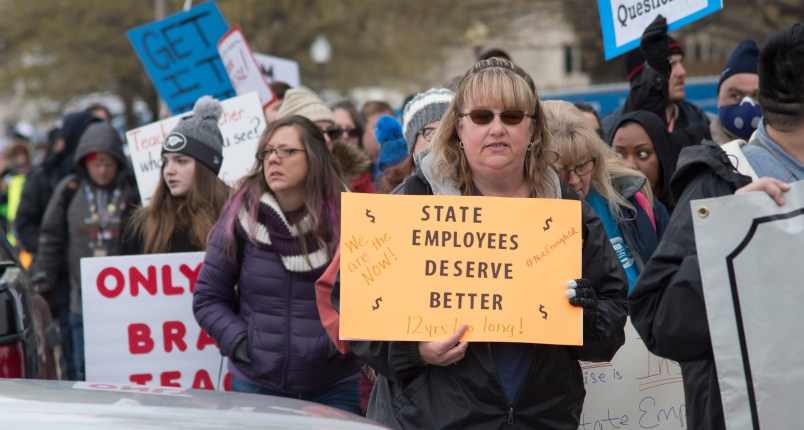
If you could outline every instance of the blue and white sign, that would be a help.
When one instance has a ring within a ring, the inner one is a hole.
[[[157,90],[173,114],[177,114],[191,110],[196,100],[204,95],[210,95],[220,100],[232,97],[235,93],[217,50],[218,40],[228,31],[228,27],[215,2],[206,2],[185,12],[176,14],[164,19],[129,30],[127,35]]]
[[[660,14],[667,18],[669,32],[691,23],[723,8],[722,0],[598,0],[599,12],[604,41],[605,59],[608,60],[638,47],[641,36],[645,28]]]

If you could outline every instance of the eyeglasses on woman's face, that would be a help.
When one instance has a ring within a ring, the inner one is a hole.
[[[418,132],[419,135],[420,133],[425,140],[425,141],[430,142],[431,142],[433,136],[436,129],[435,127],[425,127]]]
[[[257,153],[257,158],[260,160],[266,160],[273,154],[277,155],[278,158],[283,159],[292,156],[298,152],[307,152],[303,149],[293,148],[283,146],[276,148],[266,146],[263,150]]]
[[[482,109],[474,109],[467,113],[459,113],[458,117],[463,118],[467,116],[471,119],[474,124],[481,125],[485,125],[489,124],[493,121],[495,116],[499,115],[501,122],[506,125],[512,126],[520,124],[526,116],[532,118],[532,116],[528,115],[523,111],[519,110],[507,110],[497,113],[490,110]]]
[[[328,136],[331,140],[335,140],[339,138],[344,135],[349,138],[356,138],[360,136],[360,131],[356,128],[350,128],[330,127],[324,131]]]
[[[578,177],[584,176],[590,173],[593,169],[596,160],[595,156],[589,160],[585,162],[578,164],[573,168],[563,168],[561,172],[566,181],[569,177],[573,171]]]

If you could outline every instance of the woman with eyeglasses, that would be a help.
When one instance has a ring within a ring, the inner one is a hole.
[[[401,132],[407,145],[408,156],[401,162],[384,170],[378,181],[378,191],[382,193],[390,193],[409,176],[414,173],[423,154],[429,151],[434,134],[440,123],[443,115],[453,96],[453,92],[445,88],[432,88],[424,92],[416,94],[406,103],[403,112],[402,128]]]
[[[669,216],[663,205],[654,199],[646,177],[638,170],[629,168],[621,158],[601,140],[598,133],[581,111],[570,103],[563,101],[543,101],[542,105],[547,118],[547,127],[556,145],[563,179],[593,208],[603,224],[607,235],[626,273],[630,292],[638,276],[655,250],[669,221]]]
[[[570,305],[583,308],[583,346],[490,342],[464,342],[460,340],[467,327],[462,325],[453,335],[432,342],[350,341],[351,350],[379,373],[366,416],[392,428],[530,428],[577,429],[585,395],[579,361],[609,361],[624,341],[626,278],[599,220],[588,205],[582,205],[582,278],[550,287],[566,290]],[[431,152],[421,159],[422,176],[410,176],[403,186],[406,194],[424,194],[536,198],[577,199],[575,192],[560,181],[551,158],[552,146],[533,80],[521,68],[506,60],[492,58],[477,62],[461,80],[433,138]],[[534,230],[542,230],[534,221]]]
[[[193,299],[194,314],[199,324],[217,343],[229,360],[233,391],[291,397],[320,403],[354,413],[360,413],[358,394],[358,368],[353,357],[340,354],[325,332],[316,304],[314,283],[331,261],[339,242],[340,218],[340,193],[346,190],[322,135],[314,123],[302,116],[292,115],[272,122],[260,138],[255,163],[250,173],[239,182],[210,235],[210,241]]]
[[[349,185],[352,191],[364,193],[374,193],[371,158],[361,149],[344,141],[344,137],[354,133],[348,131],[336,125],[336,118],[331,109],[315,94],[305,89],[300,88],[288,90],[278,113],[278,118],[294,115],[300,115],[312,121],[322,133],[326,143],[340,169],[342,175]]]

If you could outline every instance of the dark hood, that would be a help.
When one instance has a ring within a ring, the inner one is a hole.
[[[671,144],[670,136],[666,129],[666,124],[656,115],[647,111],[636,111],[625,114],[621,117],[616,125],[612,130],[610,141],[613,141],[613,137],[616,133],[618,129],[630,122],[635,122],[641,125],[645,129],[653,144],[654,149],[660,165],[659,180],[662,185],[662,191],[656,197],[671,211],[674,206],[674,202],[670,190],[670,180],[676,169],[680,148],[675,145]]]
[[[73,167],[73,158],[81,137],[89,125],[101,121],[87,112],[77,112],[68,114],[63,118],[60,132],[60,136],[64,142],[64,149],[52,155],[48,164],[59,171],[59,178],[66,176]]]
[[[123,143],[121,138],[117,131],[109,124],[105,122],[97,122],[89,126],[83,134],[75,151],[74,160],[74,170],[87,177],[86,169],[82,161],[84,157],[92,153],[99,152],[103,152],[109,154],[119,162],[118,178],[127,173],[128,167],[128,163],[123,150]]]
[[[673,196],[678,199],[684,190],[692,180],[700,175],[701,171],[706,170],[710,171],[729,184],[735,189],[741,188],[751,182],[751,178],[737,173],[730,161],[728,154],[721,149],[719,145],[711,141],[705,141],[700,145],[695,145],[684,148],[680,153],[676,170],[670,182],[670,188]]]

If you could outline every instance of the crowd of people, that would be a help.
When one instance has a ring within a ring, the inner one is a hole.
[[[393,428],[578,428],[585,393],[579,361],[609,361],[623,344],[627,315],[651,352],[678,361],[682,368],[689,429],[726,428],[706,316],[689,204],[693,199],[760,191],[782,204],[790,183],[804,179],[804,24],[775,32],[761,47],[751,40],[740,44],[729,59],[717,85],[718,115],[712,120],[684,98],[683,48],[667,34],[666,20],[660,16],[645,30],[639,47],[626,59],[631,90],[624,107],[602,118],[589,105],[540,100],[535,79],[499,50],[481,58],[461,77],[409,97],[399,114],[384,101],[367,102],[359,109],[348,99],[328,105],[312,91],[271,82],[277,100],[265,109],[268,126],[259,139],[251,171],[230,190],[218,177],[223,157],[223,139],[218,124],[222,111],[219,101],[205,95],[165,138],[161,150],[161,178],[148,205],[142,204],[121,137],[98,107],[65,115],[38,163],[24,145],[5,160],[8,182],[3,210],[7,230],[21,253],[33,256],[29,270],[37,290],[48,300],[61,333],[61,350],[67,359],[63,379],[85,379],[80,261],[83,257],[207,251],[191,303],[196,319],[228,358],[232,390],[304,399],[358,413]],[[338,335],[341,196],[343,192],[570,199],[582,201],[582,278],[566,280],[567,302],[583,310],[583,347],[460,340],[467,327],[433,342],[341,341]],[[741,151],[757,176],[735,162],[734,151]]]

